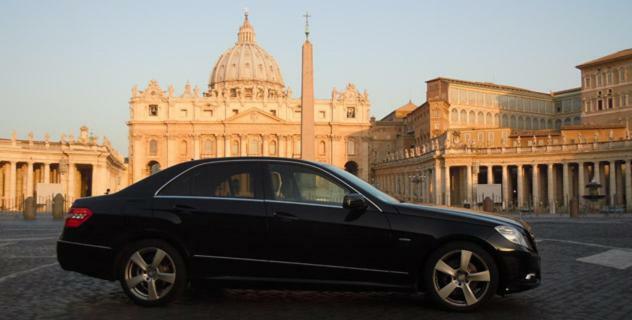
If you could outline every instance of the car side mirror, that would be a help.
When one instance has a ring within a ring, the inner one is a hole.
[[[343,208],[345,208],[353,211],[357,211],[366,209],[368,206],[367,200],[361,195],[356,193],[352,193],[344,196],[343,201]]]

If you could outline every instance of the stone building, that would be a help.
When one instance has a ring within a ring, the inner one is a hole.
[[[20,210],[26,197],[34,197],[38,204],[48,204],[52,196],[60,193],[68,200],[65,204],[70,204],[75,199],[81,197],[105,194],[108,189],[112,192],[119,190],[127,185],[126,168],[123,157],[119,155],[106,137],[99,145],[96,137],[89,134],[88,127],[82,126],[77,140],[72,133],[67,136],[63,134],[58,141],[52,141],[47,133],[44,140],[34,140],[33,134],[29,133],[27,140],[17,139],[15,132],[10,139],[0,139],[0,211],[9,210]]]
[[[237,43],[221,55],[212,70],[207,89],[203,91],[186,83],[183,92],[177,94],[171,84],[165,92],[153,79],[142,92],[134,86],[130,100],[129,141],[129,181],[134,182],[160,169],[191,159],[238,156],[267,156],[296,158],[301,156],[301,98],[294,98],[290,89],[284,83],[281,70],[275,59],[256,42],[255,31],[246,15],[237,35]],[[350,83],[344,90],[339,91],[334,88],[329,98],[313,99],[314,127],[314,160],[328,163],[354,171],[361,177],[368,178],[368,159],[370,116],[370,105],[367,93],[360,92]]]
[[[498,207],[541,212],[555,212],[568,211],[571,200],[577,199],[581,210],[603,209],[632,211],[632,177],[631,173],[632,149],[629,122],[632,117],[632,50],[628,49],[578,66],[582,73],[582,87],[557,92],[545,93],[491,83],[438,78],[427,81],[427,101],[398,119],[390,115],[374,124],[370,135],[377,137],[387,134],[400,142],[371,144],[371,181],[384,190],[400,198],[411,201],[454,206],[480,206],[484,196],[490,196]],[[606,198],[595,204],[587,202],[582,196],[589,192],[584,185],[593,180],[602,185],[597,191]]]

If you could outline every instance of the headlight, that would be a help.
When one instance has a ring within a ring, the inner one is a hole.
[[[500,225],[495,227],[495,230],[500,233],[503,237],[512,242],[521,246],[525,247],[529,247],[525,238],[522,233],[517,230],[516,228],[504,225]]]

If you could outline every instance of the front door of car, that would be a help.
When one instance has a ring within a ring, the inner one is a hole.
[[[193,276],[208,277],[261,276],[266,267],[264,247],[267,230],[267,221],[262,192],[261,165],[253,162],[243,162],[230,161],[205,164],[190,170],[165,186],[155,198],[154,213],[157,218],[163,217],[172,228],[176,229],[191,251],[192,259]]]
[[[371,205],[360,211],[352,211],[342,206],[344,196],[353,192],[350,188],[322,169],[302,164],[277,162],[268,164],[264,170],[265,180],[266,208],[270,217],[269,258],[277,276],[283,278],[304,279],[328,281],[353,281],[389,283],[402,276],[390,272],[389,260],[394,247],[387,218]]]

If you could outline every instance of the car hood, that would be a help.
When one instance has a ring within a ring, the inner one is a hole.
[[[426,218],[431,218],[451,220],[456,220],[465,222],[494,225],[509,225],[526,229],[526,230],[530,231],[530,226],[523,220],[511,217],[485,213],[475,211],[466,209],[459,209],[447,207],[422,205],[406,203],[399,203],[394,205],[400,214],[402,214],[418,216]]]

